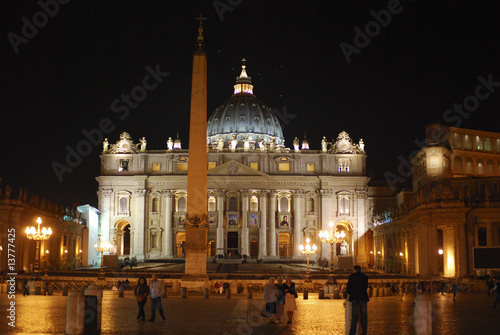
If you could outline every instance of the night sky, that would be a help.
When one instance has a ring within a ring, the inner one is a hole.
[[[83,132],[97,130],[101,121],[109,118],[112,131],[105,135],[114,144],[123,130],[129,132],[136,143],[143,135],[148,141],[148,150],[166,148],[166,139],[179,131],[184,149],[188,146],[192,54],[195,50],[198,24],[195,19],[202,11],[207,20],[204,24],[205,48],[208,60],[208,116],[231,95],[236,76],[240,73],[242,57],[247,59],[247,70],[252,79],[256,96],[280,112],[287,148],[295,136],[303,138],[305,131],[312,149],[319,149],[322,136],[332,140],[344,129],[355,142],[363,137],[368,157],[368,176],[380,175],[398,165],[398,154],[406,158],[417,146],[414,140],[422,140],[426,123],[441,122],[452,126],[500,132],[498,112],[500,104],[500,4],[497,0],[463,3],[459,1],[260,1],[240,0],[200,1],[110,1],[62,1],[56,13],[53,5],[48,7],[53,16],[38,13],[43,9],[36,1],[7,0],[3,2],[0,17],[2,35],[0,105],[1,120],[0,141],[2,187],[11,185],[15,196],[20,186],[43,197],[68,205],[88,203],[97,207],[97,183],[94,178],[99,176],[101,143],[85,148],[86,153],[59,181],[53,169],[54,161],[66,166],[67,147],[73,150],[86,138]],[[127,113],[112,108],[113,102],[142,84],[148,67],[164,72],[161,82]],[[490,91],[483,87],[479,92],[490,96],[470,106],[471,112],[466,117],[453,112],[453,104],[473,103],[480,76],[487,82],[490,76]],[[365,32],[368,23],[370,37],[363,39],[357,31]],[[40,26],[34,31],[27,28],[35,19]],[[375,14],[385,27],[376,23]]]

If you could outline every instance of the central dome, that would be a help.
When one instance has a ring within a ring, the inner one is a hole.
[[[236,85],[234,85],[234,93],[231,98],[224,102],[221,106],[216,109],[207,121],[207,144],[211,145],[217,143],[221,137],[224,142],[230,142],[234,134],[240,144],[246,137],[252,144],[262,140],[267,143],[274,141],[277,146],[284,145],[283,134],[279,120],[270,107],[254,96],[250,78],[246,72],[246,66],[242,64],[242,71],[239,77],[236,78]]]

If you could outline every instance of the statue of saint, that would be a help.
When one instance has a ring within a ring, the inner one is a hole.
[[[235,134],[234,135],[233,133],[232,138],[230,142],[230,149],[233,151],[235,151],[236,147],[237,147],[238,141]]]
[[[171,137],[169,137],[167,141],[167,148],[168,150],[172,150],[173,148],[173,141]]]
[[[275,151],[276,147],[276,143],[274,139],[271,139],[270,142],[270,149],[273,153]]]
[[[323,152],[327,152],[327,140],[325,136],[323,136],[323,138],[321,142],[322,153]]]
[[[299,140],[296,136],[293,141],[293,145],[294,149],[295,152],[299,152],[300,151],[299,148]]]
[[[259,147],[261,152],[265,152],[265,144],[263,138],[261,137],[258,143]]]
[[[109,143],[107,138],[105,138],[103,142],[103,151],[101,152],[106,153],[108,151],[109,147]]]
[[[224,146],[224,142],[223,141],[222,136],[219,135],[218,144],[218,151],[223,151]]]
[[[348,244],[345,240],[341,243],[340,252],[341,256],[343,256],[347,255]]]
[[[363,139],[360,139],[359,144],[359,148],[363,151],[364,151],[365,145]]]
[[[140,150],[140,152],[145,152],[146,150],[147,142],[145,138],[146,137],[142,137],[140,140],[141,145]]]
[[[247,135],[246,137],[245,135],[244,142],[244,151],[248,151],[250,147],[250,142]]]

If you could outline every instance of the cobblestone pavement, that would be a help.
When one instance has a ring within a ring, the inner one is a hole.
[[[310,294],[308,300],[304,300],[301,294],[297,300],[298,309],[291,325],[284,324],[268,325],[268,320],[260,316],[260,311],[263,307],[262,294],[254,294],[254,299],[248,300],[243,295],[227,299],[221,295],[212,294],[209,300],[201,296],[192,294],[186,299],[182,299],[178,296],[170,296],[162,301],[167,318],[163,322],[157,315],[156,322],[141,322],[136,320],[137,304],[131,292],[127,291],[124,298],[118,298],[117,294],[110,291],[105,291],[103,301],[102,334],[218,334],[222,335],[277,334],[345,334],[343,300],[319,300],[317,294]],[[454,304],[451,295],[442,296],[434,294],[434,311],[433,334],[467,335],[472,334],[498,334],[500,327],[500,308],[492,309],[493,297],[488,297],[486,293],[465,293],[457,296],[457,300]],[[8,327],[6,317],[1,317],[0,334],[64,334],[66,321],[67,297],[57,293],[53,296],[35,296],[23,297],[19,292],[16,296],[16,328]],[[375,298],[368,303],[369,325],[368,334],[392,334],[399,335],[414,334],[412,319],[413,309],[411,295],[406,295],[403,300],[396,296]],[[1,315],[5,315],[10,304],[6,294],[0,294]],[[146,316],[150,317],[150,299],[146,306]]]

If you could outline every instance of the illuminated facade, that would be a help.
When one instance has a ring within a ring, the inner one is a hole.
[[[366,156],[363,140],[354,143],[346,132],[341,132],[336,139],[329,141],[325,137],[317,150],[310,150],[308,140],[295,140],[293,148],[286,148],[280,123],[274,112],[254,95],[251,80],[243,64],[242,73],[237,77],[233,96],[215,110],[207,122],[208,234],[207,256],[243,256],[262,259],[302,258],[298,246],[308,238],[321,248],[317,232],[327,228],[332,219],[345,234],[348,245],[347,256],[362,264],[368,262],[365,234],[367,228],[366,202],[367,198]],[[159,150],[145,150],[145,144],[135,144],[128,133],[123,133],[115,145],[104,144],[101,159],[101,175],[97,178],[102,237],[107,241],[116,241],[118,254],[135,256],[139,259],[156,259],[183,258],[185,238],[184,221],[186,210],[188,164],[206,164],[190,160],[188,149],[182,149],[179,140],[168,139],[166,148]],[[324,245],[321,255],[329,259],[330,245]],[[335,254],[340,255],[340,244]]]
[[[473,248],[500,246],[500,134],[496,133],[449,127],[438,125],[429,125],[426,130],[426,144],[415,156],[412,161],[413,171],[413,192],[406,191],[393,198],[395,207],[374,217],[374,256],[375,266],[393,272],[427,275],[441,274],[447,276],[475,274],[473,259]]]

